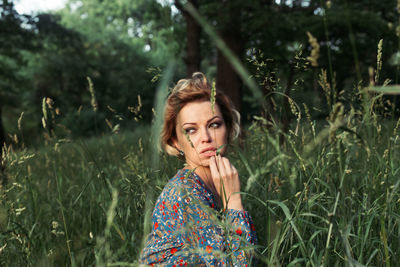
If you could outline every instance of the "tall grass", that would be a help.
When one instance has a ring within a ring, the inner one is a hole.
[[[256,255],[261,266],[397,266],[400,253],[400,148],[399,132],[400,122],[393,115],[394,105],[387,103],[386,93],[398,93],[397,87],[387,87],[385,82],[382,87],[363,87],[360,80],[352,94],[337,96],[336,88],[326,78],[323,70],[319,82],[323,88],[329,112],[326,120],[315,121],[311,116],[308,106],[293,99],[288,100],[295,120],[287,132],[282,132],[278,122],[273,123],[264,117],[255,117],[253,122],[245,128],[246,137],[241,145],[233,144],[229,149],[228,156],[239,172],[242,184],[244,205],[254,219],[259,240]],[[183,165],[178,160],[156,153],[154,147],[160,123],[156,118],[154,127],[141,127],[130,133],[125,132],[84,140],[73,140],[50,138],[43,147],[37,150],[25,148],[15,152],[10,146],[3,149],[3,157],[10,183],[0,189],[0,264],[6,266],[135,266],[149,226],[149,217],[157,197],[168,180]],[[158,96],[160,104],[165,97],[165,88],[172,76],[172,66],[164,73]],[[223,44],[199,16],[198,19],[222,48]],[[245,77],[248,73],[235,60],[237,70]],[[252,80],[249,85],[257,97],[257,88]],[[159,114],[163,107],[158,103],[155,114]],[[189,5],[188,10],[195,16],[199,15]],[[283,94],[276,92],[277,99]]]
[[[347,111],[339,104],[333,106],[328,121],[310,121],[306,116],[285,135],[285,143],[281,145],[282,134],[278,128],[272,129],[266,127],[268,121],[258,118],[248,128],[243,148],[236,146],[230,148],[229,156],[241,175],[245,206],[254,219],[259,239],[258,257],[261,264],[271,266],[396,266],[400,251],[400,203],[399,181],[400,159],[399,122],[391,118],[382,119],[371,107],[370,121],[365,123],[363,111],[351,106]],[[151,211],[155,200],[164,185],[183,164],[162,154],[159,158],[159,167],[155,168],[151,146],[155,143],[147,138],[151,128],[140,128],[135,132],[76,141],[52,142],[37,151],[24,150],[17,152],[5,151],[6,166],[10,180],[7,187],[2,188],[0,218],[1,264],[7,266],[41,265],[46,266],[72,265],[83,266],[91,265],[112,266],[134,265],[141,248],[146,209]],[[148,197],[150,189],[152,197]]]

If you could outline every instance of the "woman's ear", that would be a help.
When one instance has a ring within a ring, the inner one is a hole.
[[[180,146],[177,140],[175,139],[173,139],[172,142],[174,147],[179,151],[181,150]]]

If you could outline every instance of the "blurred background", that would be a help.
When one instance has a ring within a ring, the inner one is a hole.
[[[169,62],[174,61],[175,65],[172,81],[189,76],[195,71],[202,71],[223,91],[230,95],[246,123],[256,114],[271,114],[287,128],[290,118],[286,115],[290,107],[283,96],[281,100],[271,98],[271,91],[278,91],[313,108],[309,111],[314,118],[325,118],[329,111],[318,78],[323,74],[338,96],[354,91],[358,81],[364,80],[364,86],[370,79],[369,68],[377,68],[378,43],[383,38],[381,59],[384,63],[380,76],[388,79],[387,83],[398,82],[399,46],[399,19],[397,2],[392,0],[323,1],[309,0],[256,0],[242,1],[206,0],[202,1],[134,0],[105,1],[101,0],[61,0],[55,1],[23,0],[19,1],[1,0],[0,15],[0,141],[12,143],[23,136],[25,145],[38,144],[46,134],[72,138],[100,134],[118,129],[129,130],[151,122],[154,99],[158,78],[162,76]],[[232,64],[232,56],[237,57],[256,82],[266,101],[263,106],[251,90]],[[52,119],[46,119],[51,132],[43,131],[43,98],[53,112]],[[217,44],[222,40],[231,53],[227,56]],[[199,18],[195,18],[189,6],[193,7]],[[19,131],[17,121],[24,122]],[[378,83],[386,82],[382,78]]]

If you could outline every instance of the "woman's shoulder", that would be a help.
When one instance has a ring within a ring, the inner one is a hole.
[[[170,187],[183,187],[192,186],[197,183],[196,182],[195,176],[193,170],[185,169],[181,169],[177,171],[177,172],[168,182],[165,187],[165,188]]]
[[[168,182],[165,186],[159,198],[174,198],[178,196],[186,196],[190,195],[200,197],[204,195],[208,195],[207,191],[204,186],[200,179],[194,171],[190,169],[180,169]]]
[[[192,193],[195,186],[195,180],[190,170],[184,169],[180,169],[168,182],[164,187],[156,202],[156,206],[161,203],[165,206],[165,203],[174,202],[178,203],[184,201],[188,195]]]
[[[171,178],[164,188],[158,200],[173,199],[176,201],[183,201],[184,198],[188,204],[193,197],[200,200],[210,202],[215,202],[211,192],[208,191],[199,176],[193,170],[189,169],[182,169],[177,172],[175,176]]]

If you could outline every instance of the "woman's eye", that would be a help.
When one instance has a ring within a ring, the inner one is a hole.
[[[210,127],[213,128],[217,128],[222,124],[218,122],[214,122],[210,124]]]
[[[183,130],[186,132],[184,133],[191,134],[195,132],[195,129],[193,128],[188,128]]]

